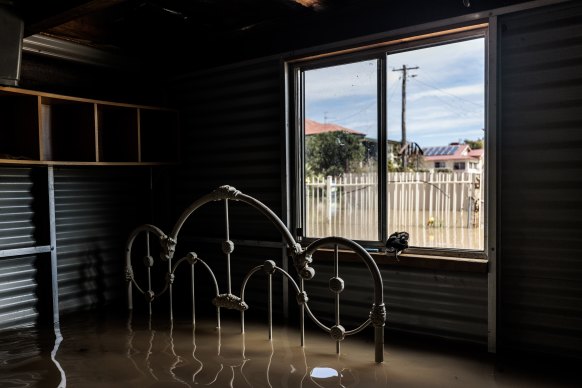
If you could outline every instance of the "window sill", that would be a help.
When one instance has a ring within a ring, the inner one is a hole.
[[[440,270],[464,272],[486,273],[488,269],[488,259],[468,258],[427,255],[404,253],[399,256],[397,261],[393,255],[388,255],[381,253],[370,252],[370,254],[380,268],[386,266],[392,268],[414,268],[421,269]],[[314,254],[315,259],[329,260],[333,260],[334,251],[330,249],[322,249]],[[361,260],[354,252],[346,251],[339,251],[340,260],[351,261],[359,261]]]

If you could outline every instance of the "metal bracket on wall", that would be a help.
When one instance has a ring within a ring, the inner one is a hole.
[[[55,195],[54,182],[54,168],[51,166],[48,167],[48,180],[49,206],[49,229],[50,233],[51,273],[52,305],[53,303],[53,324],[58,325],[59,323],[59,306],[57,262],[57,250],[56,227]]]
[[[47,253],[51,251],[51,246],[36,246],[34,247],[20,248],[14,249],[0,250],[0,258],[9,257],[13,257],[38,254]]]

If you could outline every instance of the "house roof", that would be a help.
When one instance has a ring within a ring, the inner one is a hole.
[[[447,146],[435,146],[423,148],[424,158],[427,161],[461,160],[479,160],[484,154],[484,149],[477,149],[473,150],[466,144],[451,144]]]
[[[322,123],[309,119],[305,119],[305,136],[313,135],[322,133],[333,132],[337,132],[339,131],[353,134],[359,136],[364,137],[366,133],[364,133],[332,123]]]

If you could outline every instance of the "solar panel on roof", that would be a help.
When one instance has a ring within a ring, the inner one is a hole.
[[[454,155],[457,150],[458,150],[459,146],[438,146],[436,147],[428,147],[423,150],[425,156],[447,156]]]

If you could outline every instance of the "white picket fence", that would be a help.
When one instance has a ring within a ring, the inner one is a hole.
[[[407,230],[411,235],[411,244],[418,246],[475,249],[483,249],[483,188],[481,174],[461,172],[422,172],[400,173],[387,173],[387,226],[389,232]],[[305,235],[311,237],[320,237],[328,235],[336,235],[361,240],[378,240],[378,187],[377,174],[347,174],[341,177],[332,177],[313,179],[306,183],[306,213],[307,219]]]

